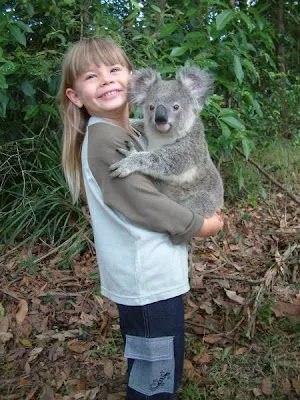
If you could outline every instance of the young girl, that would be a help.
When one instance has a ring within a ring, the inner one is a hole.
[[[127,89],[132,69],[130,62],[122,50],[110,38],[94,38],[77,42],[65,56],[60,93],[64,122],[63,151],[62,159],[65,174],[74,202],[78,200],[80,193],[85,192],[90,212],[98,262],[100,267],[101,287],[102,294],[118,304],[120,325],[125,344],[125,355],[128,359],[128,377],[127,400],[156,399],[174,399],[181,379],[184,355],[184,313],[182,295],[189,290],[188,277],[187,241],[194,236],[207,236],[216,234],[224,226],[220,212],[210,218],[202,220],[191,211],[174,202],[159,192],[150,178],[139,174],[133,174],[123,179],[110,178],[109,166],[123,157],[115,149],[127,147],[128,133],[132,131],[129,120],[129,108],[127,98]]]

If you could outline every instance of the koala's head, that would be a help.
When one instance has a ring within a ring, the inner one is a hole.
[[[143,69],[135,71],[132,77],[130,91],[131,103],[142,105],[144,109],[144,121],[146,133],[166,135],[176,137],[184,136],[190,129],[198,115],[198,113],[203,107],[206,98],[212,90],[213,82],[212,76],[206,70],[200,70],[197,66],[179,68],[175,80],[162,80],[159,73],[151,69]]]

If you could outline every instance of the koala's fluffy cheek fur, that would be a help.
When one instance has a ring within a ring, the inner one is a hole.
[[[176,128],[176,136],[181,137],[185,136],[191,129],[195,122],[197,116],[195,112],[193,110],[189,109],[190,110],[181,110],[180,115],[176,116],[177,121],[174,121],[174,125],[173,126],[175,131],[175,126]]]

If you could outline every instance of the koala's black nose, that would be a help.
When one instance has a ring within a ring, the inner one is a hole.
[[[162,105],[158,105],[155,112],[155,122],[158,123],[167,123],[168,121],[168,116],[167,109]]]

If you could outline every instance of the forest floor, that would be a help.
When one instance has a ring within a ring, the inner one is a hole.
[[[227,208],[224,232],[215,239],[194,240],[190,250],[191,278],[192,290],[185,296],[186,348],[184,383],[179,396],[180,400],[223,399],[300,399],[300,210],[298,205],[280,192],[272,190],[266,200],[259,200],[255,206],[239,204]],[[116,308],[113,304],[100,296],[95,253],[91,250],[75,259],[72,266],[62,264],[54,254],[37,263],[47,248],[41,245],[30,249],[26,248],[8,252],[1,258],[0,267],[0,399],[21,399],[60,400],[87,399],[124,400],[126,362],[124,358]]]

